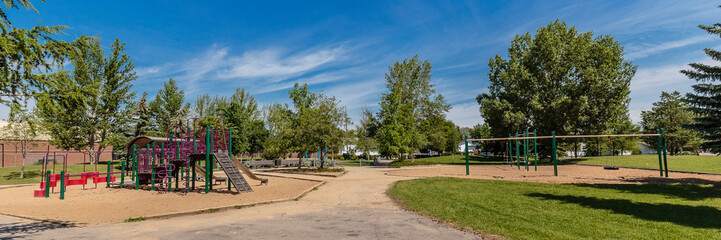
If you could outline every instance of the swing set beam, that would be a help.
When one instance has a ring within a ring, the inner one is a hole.
[[[511,141],[516,141],[517,166],[520,170],[520,151],[519,140],[524,140],[525,145],[530,144],[526,140],[534,139],[534,152],[536,152],[536,139],[552,139],[552,149],[555,149],[552,153],[552,160],[554,167],[554,176],[558,176],[557,169],[556,143],[556,139],[592,138],[610,138],[633,137],[658,137],[658,150],[660,174],[662,176],[668,177],[667,156],[667,146],[664,129],[660,129],[654,134],[640,134],[590,135],[564,135],[556,136],[554,131],[551,136],[537,136],[535,131],[532,133],[528,132],[519,135],[517,131],[515,136],[509,134],[509,137],[499,138],[468,139],[465,135],[466,167],[466,175],[469,175],[468,146],[469,141],[481,142],[488,141],[508,141],[508,150],[511,163],[513,162],[513,145]],[[524,150],[526,154],[526,164],[528,164],[527,160],[528,150],[527,145]],[[528,171],[528,165],[526,167]]]

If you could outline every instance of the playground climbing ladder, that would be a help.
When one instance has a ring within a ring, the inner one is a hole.
[[[240,172],[238,168],[236,168],[228,154],[228,153],[219,152],[217,153],[213,153],[219,164],[228,177],[230,181],[235,187],[239,193],[251,192],[253,191],[249,184],[248,184],[246,180]]]

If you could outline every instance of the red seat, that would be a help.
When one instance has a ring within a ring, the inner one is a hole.
[[[38,190],[34,190],[34,197],[44,197],[45,195],[45,190],[43,189],[36,189]]]
[[[49,185],[51,186],[49,187],[56,187],[57,183],[57,181],[55,181],[51,180]],[[44,189],[46,184],[46,182],[41,182],[41,188]]]
[[[66,186],[80,185],[84,185],[87,184],[87,179],[82,179],[82,178],[80,179],[71,179],[66,182]]]
[[[107,178],[105,177],[97,177],[93,179],[93,183],[97,183],[106,182],[107,180]],[[111,176],[110,178],[110,182],[114,182],[116,178],[114,177],[116,176]]]

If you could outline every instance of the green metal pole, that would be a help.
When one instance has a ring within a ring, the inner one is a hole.
[[[110,164],[112,160],[108,161],[110,162],[106,162],[107,169],[106,176],[106,188],[109,188],[110,186],[110,182],[111,176],[110,171],[111,173],[111,164]]]
[[[121,189],[124,185],[125,169],[126,165],[126,161],[121,161],[121,185],[120,183]]]
[[[534,170],[537,171],[538,160],[537,151],[537,139],[534,139]],[[537,133],[535,129],[534,128],[533,134],[534,132],[534,137],[538,136],[536,135]]]
[[[155,168],[151,168],[151,190],[155,191],[156,190],[155,186],[156,182],[155,179],[156,171],[155,173]]]
[[[175,188],[178,189],[179,187],[179,181],[181,176],[182,170],[182,168],[178,167],[178,170],[176,175],[175,176],[175,180],[176,180],[175,184]],[[175,157],[176,163],[179,159],[179,155],[180,143],[177,143],[176,146],[176,155]]]
[[[232,128],[229,128],[229,144],[228,142],[229,149],[228,153],[231,160],[232,162]],[[231,187],[232,183],[229,178],[227,183],[228,185],[228,191],[231,191]]]
[[[65,191],[65,172],[63,169],[60,174],[60,200],[62,200],[64,199]]]
[[[165,149],[164,150],[165,143],[161,143],[160,155],[158,163],[160,164],[158,165],[162,165],[163,164],[163,160],[165,157],[164,153]]]
[[[51,182],[50,178],[51,174],[51,170],[47,170],[46,175],[45,192],[45,197],[48,198],[49,198],[50,190],[50,182]]]
[[[469,157],[468,144],[467,135],[464,135],[465,145],[466,164],[466,175],[469,175]]]
[[[663,161],[662,152],[662,143],[663,141],[661,135],[659,135],[657,141],[657,149],[659,164],[660,176],[662,177],[664,176],[663,165],[662,159]],[[657,129],[657,134],[659,134],[661,133],[659,129]]]
[[[513,157],[512,152],[513,154],[512,144],[512,140],[509,139],[508,142],[509,149],[508,153],[511,166],[513,165]],[[513,137],[511,136],[513,135],[509,133],[509,138]]]
[[[557,159],[556,146],[556,142],[555,131],[553,131],[552,134],[552,158],[554,169],[554,176],[558,176],[557,171]]]
[[[529,171],[529,160],[528,156],[529,152],[529,148],[528,143],[531,142],[527,139],[524,139],[524,149],[525,153],[524,154],[525,160],[526,170]],[[528,137],[528,130],[526,130],[525,133],[524,137]]]
[[[206,155],[205,166],[206,171],[205,172],[205,193],[209,193],[209,178],[208,174],[209,172],[210,152],[210,140],[209,142],[210,135],[210,131],[208,126],[206,130],[205,141],[206,148],[205,151]]]
[[[518,145],[518,132],[516,132],[516,165],[518,168],[518,170],[521,170],[521,154],[520,147]]]
[[[663,144],[663,158],[665,173],[665,177],[668,177],[668,173],[667,158],[667,142],[666,142],[664,129],[662,127],[661,132]]]
[[[173,192],[172,184],[173,178],[172,180],[173,176],[172,173],[174,170],[174,165],[170,164],[168,166],[171,172],[170,177],[171,178],[168,183],[168,192]]]

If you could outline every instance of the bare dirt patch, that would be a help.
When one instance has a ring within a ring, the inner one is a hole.
[[[249,180],[254,192],[239,194],[227,192],[227,185],[214,185],[215,191],[207,194],[198,192],[191,192],[186,195],[178,193],[160,193],[156,191],[136,190],[100,187],[96,189],[83,190],[81,186],[69,186],[65,196],[66,200],[60,200],[57,191],[48,198],[33,198],[33,190],[39,187],[34,186],[0,189],[0,213],[30,217],[37,219],[47,219],[78,224],[95,225],[122,222],[127,219],[193,211],[197,211],[239,205],[246,205],[294,198],[317,185],[321,182],[297,179],[274,177],[269,177],[269,185],[260,185],[259,181]]]
[[[534,167],[530,166],[530,171],[526,171],[523,165],[520,170],[516,166],[504,165],[491,165],[489,166],[470,166],[470,175],[465,176],[465,166],[444,166],[410,167],[388,171],[387,175],[413,177],[435,177],[439,176],[452,177],[485,179],[553,183],[579,183],[592,184],[601,183],[612,184],[623,183],[627,184],[644,183],[678,183],[711,184],[721,182],[721,175],[717,175],[670,172],[668,178],[660,177],[658,170],[652,170],[621,168],[617,170],[605,170],[600,166],[568,165],[558,165],[558,176],[554,176],[553,170],[553,166],[538,166],[538,171],[534,171]]]

